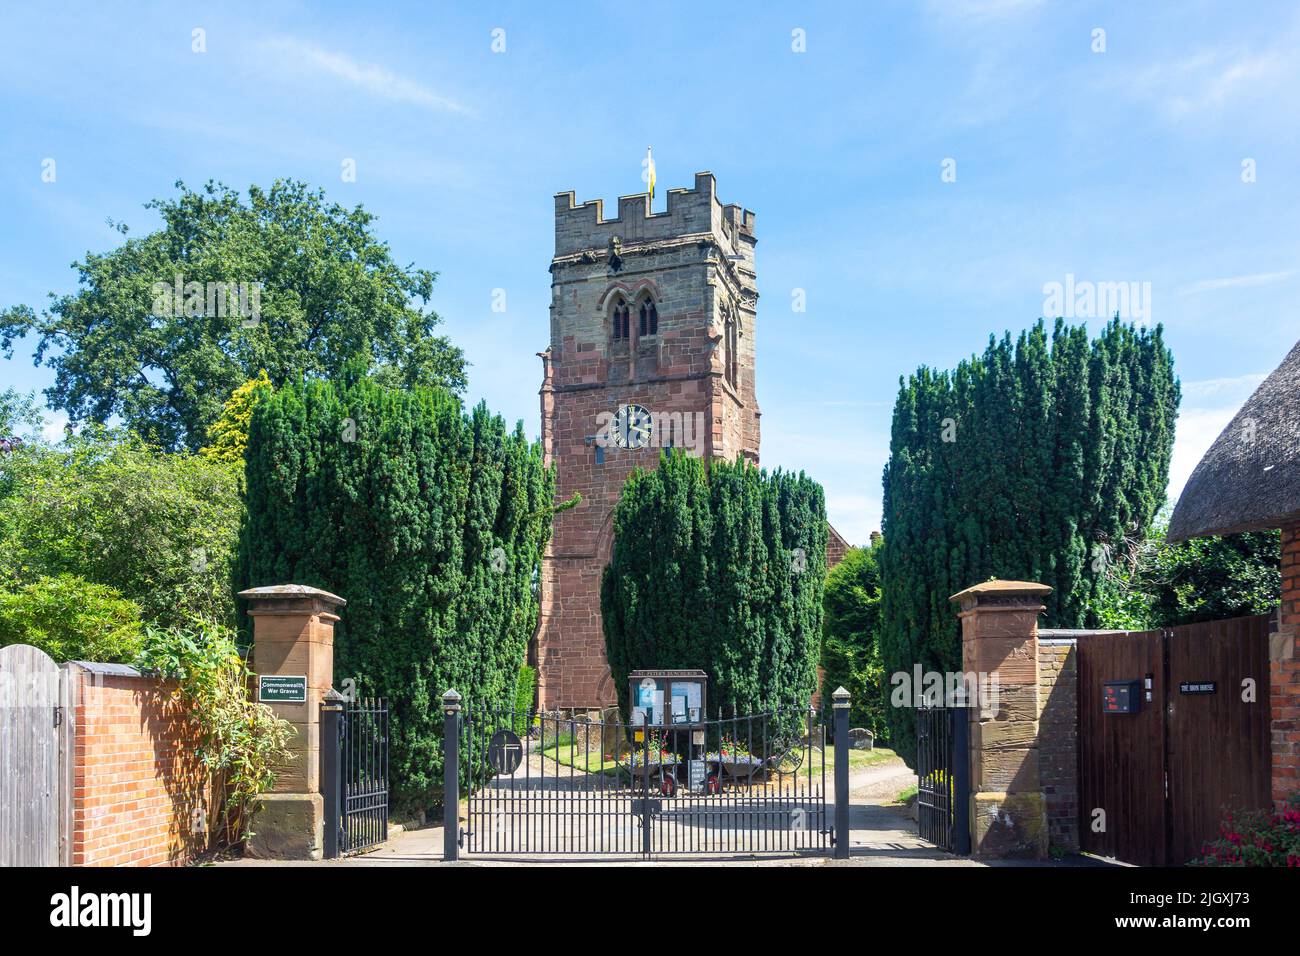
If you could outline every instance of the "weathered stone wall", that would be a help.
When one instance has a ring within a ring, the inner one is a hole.
[[[1079,848],[1078,817],[1079,812],[1077,674],[1077,653],[1075,639],[1047,637],[1048,632],[1040,632],[1038,647],[1040,714],[1038,740],[1040,780],[1045,799],[1050,846],[1069,852],[1077,852]]]

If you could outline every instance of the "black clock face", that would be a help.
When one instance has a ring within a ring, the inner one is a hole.
[[[647,447],[650,441],[653,421],[651,413],[642,406],[635,404],[625,404],[618,408],[610,427],[615,445],[622,448],[637,449]]]

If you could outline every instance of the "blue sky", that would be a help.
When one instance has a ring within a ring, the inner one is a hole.
[[[640,160],[653,143],[661,189],[691,185],[696,170],[713,170],[721,198],[756,211],[758,235],[758,382],[765,465],[803,468],[826,485],[831,520],[855,543],[879,526],[881,476],[898,377],[923,363],[947,368],[984,345],[990,331],[1021,330],[1042,314],[1047,282],[1149,282],[1149,319],[1164,324],[1185,389],[1172,493],[1244,398],[1300,337],[1300,9],[1289,3],[1068,3],[986,1],[796,5],[583,2],[560,14],[537,4],[116,4],[6,5],[0,43],[0,306],[44,303],[46,292],[71,290],[73,260],[117,244],[105,220],[126,221],[138,235],[156,224],[144,201],[213,178],[241,188],[293,176],[324,187],[331,198],[369,207],[397,259],[441,272],[432,303],[471,362],[469,394],[538,433],[539,352],[547,344],[553,193],[574,189],[579,202],[641,191]],[[53,377],[32,365],[30,340],[0,365],[0,388],[42,389]],[[506,312],[492,312],[493,289],[506,290]],[[340,180],[346,158],[356,160],[356,183]],[[57,161],[55,182],[41,181],[45,158]],[[793,289],[805,290],[807,311],[792,310]],[[204,30],[206,53],[192,52],[194,29]],[[494,30],[504,30],[505,51],[493,52]]]

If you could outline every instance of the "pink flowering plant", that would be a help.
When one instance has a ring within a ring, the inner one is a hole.
[[[1227,814],[1220,826],[1220,837],[1204,844],[1202,857],[1192,863],[1199,866],[1221,866],[1300,867],[1300,796],[1292,796],[1286,809],[1280,812],[1259,811]]]
[[[719,750],[706,754],[706,759],[714,761],[719,760],[730,763],[760,762],[742,743],[725,734],[720,737]]]
[[[669,746],[666,732],[652,732],[648,733],[645,741],[635,745],[631,755],[631,766],[636,767],[644,760],[651,766],[662,764],[670,765],[677,763],[677,755]]]

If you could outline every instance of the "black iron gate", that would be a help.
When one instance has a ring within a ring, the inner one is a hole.
[[[917,819],[920,836],[938,847],[959,854],[970,853],[969,798],[969,716],[967,707],[920,708],[917,712],[917,774],[918,778]]]
[[[322,791],[325,797],[326,828],[324,854],[327,859],[361,851],[383,843],[388,837],[388,709],[384,698],[369,698],[345,703],[328,701],[322,706]]]
[[[826,745],[827,727],[820,712],[799,708],[743,715],[723,713],[685,728],[668,725],[633,726],[618,719],[602,719],[601,712],[520,713],[465,706],[458,736],[459,787],[468,791],[466,824],[460,834],[460,845],[468,854],[486,856],[594,854],[637,856],[826,852],[832,845],[833,822],[827,810],[827,786],[834,779],[833,750]]]

